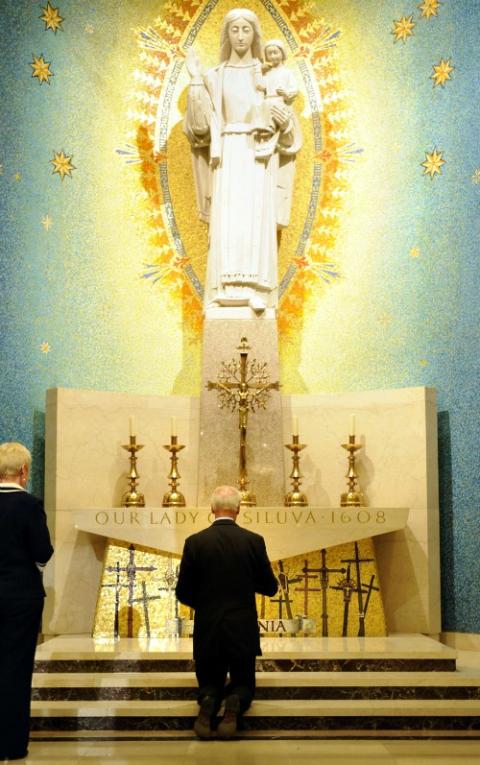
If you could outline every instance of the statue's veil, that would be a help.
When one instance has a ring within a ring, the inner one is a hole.
[[[252,56],[262,61],[263,47],[260,24],[258,18],[255,13],[248,9],[244,8],[237,8],[228,12],[224,18],[220,38],[220,61],[224,62],[229,59],[231,52],[231,47],[228,35],[228,30],[231,23],[241,18],[245,19],[252,25],[254,32],[254,39],[252,45]]]

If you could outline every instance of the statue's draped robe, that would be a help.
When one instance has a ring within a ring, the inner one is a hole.
[[[280,133],[275,152],[270,157],[260,158],[256,129],[262,96],[255,86],[255,73],[258,69],[258,61],[248,65],[222,64],[207,72],[203,79],[195,80],[190,85],[185,130],[192,147],[198,209],[201,219],[210,222],[209,253],[207,267],[205,302],[207,306],[216,299],[225,304],[234,304],[255,294],[261,297],[267,305],[275,306],[277,301],[277,226],[287,226],[290,212],[295,155],[301,144],[300,130],[294,116]],[[209,158],[220,158],[219,167],[212,171],[209,165]]]

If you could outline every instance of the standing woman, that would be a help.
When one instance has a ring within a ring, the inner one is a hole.
[[[191,145],[197,201],[200,218],[209,224],[209,244],[204,307],[246,305],[259,312],[278,303],[277,230],[288,225],[295,158],[302,142],[298,121],[292,110],[276,104],[271,106],[271,115],[278,132],[277,141],[270,152],[265,151],[262,109],[266,104],[261,71],[262,44],[259,20],[250,9],[238,8],[230,11],[224,18],[220,41],[220,63],[203,74],[196,54],[192,51],[187,58],[187,67],[191,77],[187,100],[185,131]]]
[[[12,442],[0,444],[0,759],[21,759],[27,755],[29,732],[31,683],[35,650],[40,626],[45,594],[40,571],[50,558],[53,552],[42,502],[26,491],[31,462],[31,455],[27,448],[19,443]]]

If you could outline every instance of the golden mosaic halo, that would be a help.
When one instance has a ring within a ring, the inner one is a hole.
[[[220,26],[224,15],[239,4],[231,0],[207,0],[203,2],[173,0],[164,4],[150,27],[138,29],[139,65],[133,74],[135,85],[128,114],[129,124],[127,142],[118,152],[135,172],[135,215],[148,231],[144,277],[167,290],[173,299],[182,301],[185,328],[199,334],[202,324],[202,299],[208,241],[207,227],[197,219],[190,155],[182,124],[186,101],[185,55],[193,44],[206,66],[217,63]],[[297,159],[295,189],[290,226],[283,231],[279,254],[279,332],[284,335],[294,332],[305,311],[339,275],[335,250],[344,200],[349,187],[349,167],[359,152],[352,139],[348,108],[337,61],[336,47],[340,34],[316,15],[314,4],[303,0],[272,2],[268,0],[255,0],[249,5],[259,17],[264,37],[283,37],[289,54],[287,65],[294,69],[302,86],[297,108],[304,136],[304,145]]]

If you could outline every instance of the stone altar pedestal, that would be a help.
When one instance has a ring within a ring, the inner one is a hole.
[[[202,386],[200,397],[200,427],[197,505],[208,505],[212,493],[216,486],[227,484],[237,485],[239,474],[239,442],[238,413],[220,409],[216,391],[208,391],[206,387],[208,381],[216,381],[222,361],[228,363],[234,358],[239,359],[238,347],[242,337],[246,337],[251,349],[248,354],[248,361],[256,360],[267,363],[271,383],[280,380],[277,323],[274,317],[254,317],[250,308],[229,308],[225,315],[226,309],[216,309],[214,318],[210,318],[213,312],[205,319],[203,353]],[[266,408],[248,414],[247,449],[247,464],[251,490],[256,496],[258,505],[283,505],[285,490],[283,465],[284,457],[281,394],[277,391],[271,391]]]
[[[282,445],[291,439],[292,414],[299,417],[300,439],[309,446],[302,454],[303,487],[313,508],[336,512],[341,492],[345,491],[346,453],[340,446],[346,439],[351,413],[356,414],[358,439],[362,446],[356,465],[369,508],[409,507],[408,526],[374,537],[389,633],[440,633],[439,542],[437,475],[437,441],[435,390],[426,388],[407,389],[338,394],[280,396],[283,422],[277,454],[287,484],[291,466],[290,455]],[[186,444],[180,458],[180,486],[189,508],[197,506],[200,419],[198,398],[182,396],[149,396],[52,388],[47,393],[46,420],[46,483],[45,501],[56,552],[44,575],[48,595],[43,626],[45,634],[89,634],[92,628],[106,540],[96,530],[80,530],[75,524],[75,515],[85,507],[92,513],[118,509],[127,484],[128,456],[120,446],[127,442],[129,416],[135,415],[138,441],[146,445],[139,454],[140,488],[146,496],[146,511],[160,508],[167,485],[169,458],[164,446],[169,440],[171,415],[176,416],[179,441]],[[224,453],[232,452],[232,464],[237,466],[238,438],[236,417],[231,413],[231,432],[220,428]],[[148,532],[148,545],[163,548],[161,525]],[[264,531],[268,549],[276,540],[268,525]],[[296,532],[279,525],[279,537],[296,536]],[[224,423],[225,414],[214,410],[211,415]],[[326,546],[320,534],[317,550]],[[365,530],[365,536],[372,536],[372,529]],[[252,482],[256,482],[256,473],[251,471]]]

